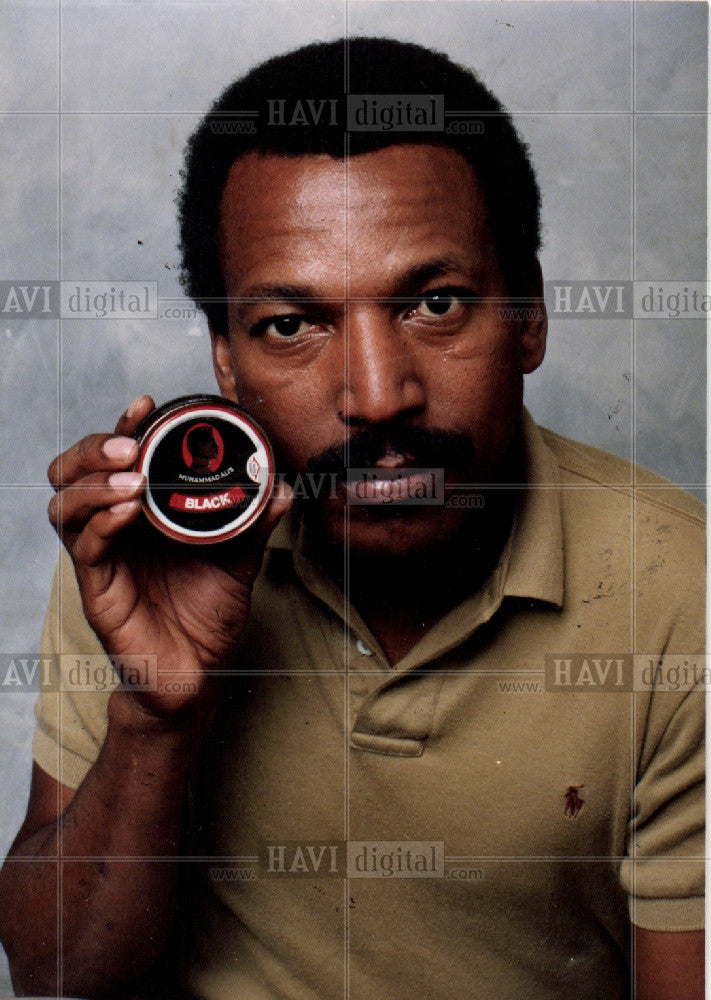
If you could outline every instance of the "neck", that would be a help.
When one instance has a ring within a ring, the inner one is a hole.
[[[471,510],[459,529],[450,538],[439,540],[429,548],[398,555],[351,550],[345,560],[342,546],[329,541],[316,529],[311,534],[311,542],[324,566],[345,593],[378,640],[391,663],[397,662],[450,610],[480,590],[497,564],[511,529],[520,491],[513,485],[523,481],[523,452],[520,437],[516,434],[500,467],[496,482],[512,484],[510,489],[480,489],[484,499],[483,507]]]
[[[476,510],[455,536],[437,546],[406,555],[395,556],[352,551],[344,564],[342,547],[322,542],[318,546],[320,559],[332,577],[341,587],[379,642],[390,662],[395,664],[450,610],[480,590],[497,564],[511,528],[518,493],[514,489],[491,491],[483,510]]]

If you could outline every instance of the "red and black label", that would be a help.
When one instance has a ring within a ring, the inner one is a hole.
[[[270,447],[261,429],[235,406],[220,397],[202,396],[177,399],[153,412],[137,433],[141,448],[137,468],[148,476],[143,509],[151,522],[168,536],[187,542],[202,544],[223,541],[246,529],[259,516],[269,499],[273,483],[273,461]]]

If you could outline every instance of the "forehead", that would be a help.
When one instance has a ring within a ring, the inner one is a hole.
[[[233,163],[221,198],[219,238],[221,258],[226,281],[231,287],[255,279],[255,272],[277,269],[302,278],[349,273],[352,281],[369,266],[384,277],[400,268],[412,266],[422,255],[458,259],[480,269],[492,255],[492,243],[483,196],[472,168],[456,150],[434,145],[401,145],[338,160],[326,155],[289,157],[251,152]]]

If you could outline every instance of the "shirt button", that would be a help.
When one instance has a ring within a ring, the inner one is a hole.
[[[364,645],[361,639],[358,639],[356,645],[357,649],[362,655],[369,656],[373,655],[373,651]]]

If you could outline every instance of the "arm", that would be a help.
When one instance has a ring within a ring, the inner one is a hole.
[[[184,782],[192,744],[188,725],[169,725],[153,720],[144,726],[112,695],[107,738],[94,767],[76,793],[55,781],[35,764],[27,816],[0,875],[0,930],[7,948],[16,991],[23,994],[102,996],[138,977],[156,961],[169,934],[173,917],[176,861],[156,862],[152,858],[175,856],[178,841]],[[63,950],[58,951],[57,918],[61,902]],[[61,897],[58,893],[58,864],[55,858],[62,851]]]
[[[142,396],[117,424],[116,435],[90,435],[51,463],[49,475],[56,492],[50,504],[50,517],[73,561],[86,618],[107,653],[119,662],[123,656],[152,654],[158,673],[146,671],[136,686],[116,689],[109,699],[106,738],[95,763],[75,794],[36,767],[27,817],[0,876],[0,935],[9,955],[15,987],[22,992],[98,997],[113,995],[150,969],[166,943],[174,919],[178,845],[186,777],[219,682],[209,674],[231,657],[248,618],[251,590],[269,533],[289,505],[288,490],[274,497],[258,526],[211,554],[168,542],[139,520],[142,481],[113,473],[129,471],[138,449],[129,436],[154,404]]]
[[[629,853],[620,866],[621,880],[630,896],[630,913],[632,920],[634,997],[643,1000],[700,1000],[704,997],[704,895],[704,857],[705,695],[700,685],[690,691],[676,693],[662,692],[653,697],[639,724],[645,728],[630,826]],[[703,608],[693,618],[703,627]],[[692,649],[701,644],[697,636]]]
[[[664,932],[635,928],[635,1000],[704,1000],[704,931],[682,932]]]

